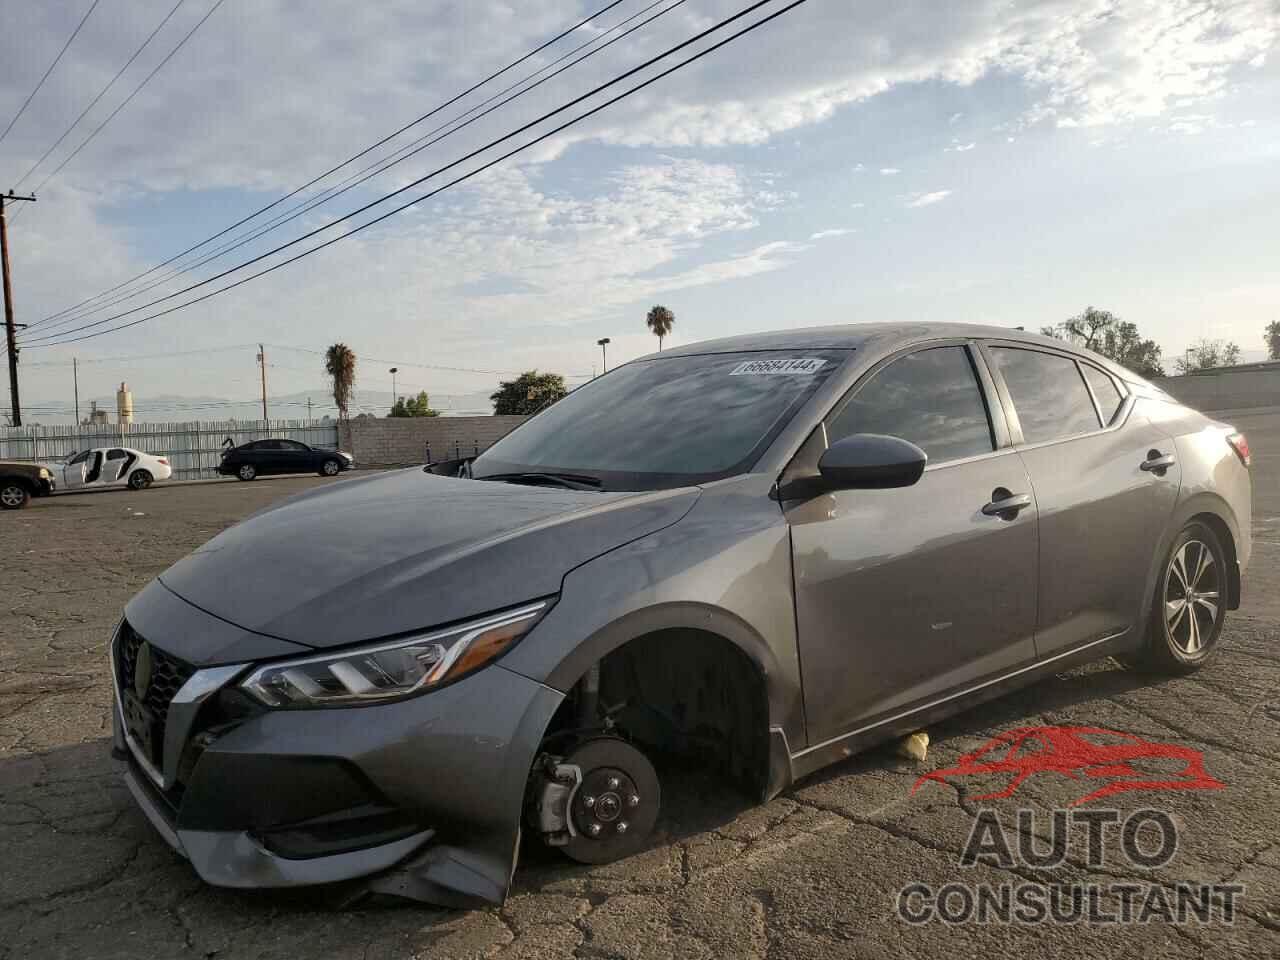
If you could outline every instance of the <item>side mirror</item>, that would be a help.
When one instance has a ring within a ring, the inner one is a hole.
[[[854,434],[841,439],[830,445],[819,460],[818,469],[825,484],[831,489],[884,489],[911,486],[920,479],[927,461],[927,454],[916,445],[897,437],[875,434]]]

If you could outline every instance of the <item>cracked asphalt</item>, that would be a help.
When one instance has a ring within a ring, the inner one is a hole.
[[[108,754],[110,692],[106,661],[107,635],[124,602],[158,572],[216,532],[273,500],[325,481],[314,478],[197,485],[56,497],[0,519],[4,581],[0,617],[0,958],[317,958],[608,957],[631,958],[1016,956],[1022,958],[1280,956],[1280,506],[1280,413],[1232,418],[1250,437],[1255,452],[1254,553],[1241,610],[1231,614],[1216,660],[1192,678],[1160,679],[1134,674],[1108,661],[1072,671],[933,727],[928,760],[917,765],[884,748],[852,759],[805,780],[768,805],[758,806],[692,771],[673,772],[659,836],[647,852],[615,865],[585,868],[527,843],[510,900],[501,910],[447,911],[400,903],[335,912],[300,894],[230,892],[208,887],[158,838],[132,803]],[[1018,807],[1038,813],[1030,832],[1047,839],[1051,816],[1097,783],[1038,773],[1007,800],[974,799],[1004,786],[1008,776],[914,785],[919,774],[950,765],[1000,732],[1016,727],[1074,724],[1106,727],[1203,751],[1207,771],[1226,786],[1217,790],[1129,792],[1107,799],[1124,814],[1145,806],[1167,811],[1178,828],[1179,850],[1167,865],[1147,872],[1125,862],[1112,835],[1103,865],[1089,865],[1080,841],[1055,869],[961,867],[957,861],[980,808],[996,809],[1012,832]],[[897,892],[907,883],[1135,882],[1175,890],[1180,882],[1231,882],[1245,887],[1234,923],[910,925],[896,914]]]

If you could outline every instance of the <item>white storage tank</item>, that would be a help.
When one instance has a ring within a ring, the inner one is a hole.
[[[128,388],[127,383],[122,382],[117,393],[117,403],[118,421],[122,424],[131,424],[133,421],[133,400],[131,391]]]

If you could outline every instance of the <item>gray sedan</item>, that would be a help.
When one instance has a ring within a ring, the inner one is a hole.
[[[156,579],[129,603],[111,646],[116,697],[114,750],[131,791],[156,828],[208,883],[232,887],[285,887],[342,882],[353,895],[376,891],[449,905],[502,901],[523,836],[585,862],[607,862],[643,849],[660,814],[662,773],[672,756],[712,765],[754,799],[770,798],[824,765],[1075,664],[1112,655],[1140,670],[1190,672],[1212,656],[1250,554],[1250,459],[1245,439],[1105,359],[1040,335],[976,326],[865,324],[745,336],[666,351],[613,369],[531,419],[477,458],[333,484],[283,502],[224,532]]]

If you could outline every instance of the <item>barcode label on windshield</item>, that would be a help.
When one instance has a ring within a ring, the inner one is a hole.
[[[731,376],[748,375],[811,375],[817,372],[825,365],[826,361],[820,358],[789,358],[787,359],[760,359],[743,362],[729,372]]]

